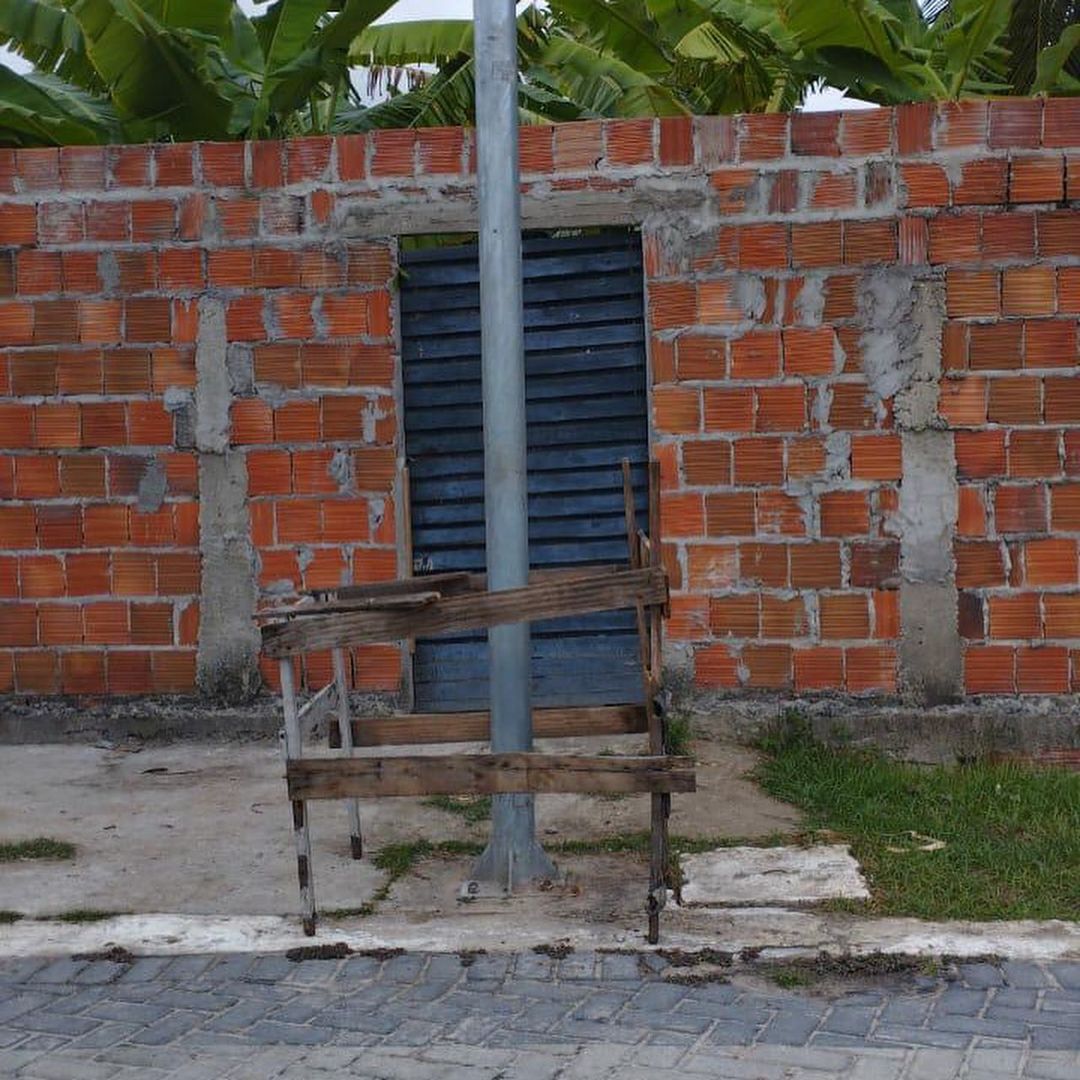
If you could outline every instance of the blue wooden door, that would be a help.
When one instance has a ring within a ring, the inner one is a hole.
[[[645,521],[648,441],[641,249],[639,234],[621,230],[583,236],[525,238],[523,259],[526,357],[530,563],[533,568],[568,567],[627,561],[621,461],[631,459],[639,518]],[[405,443],[410,472],[414,573],[485,569],[478,254],[473,244],[403,252],[401,293]],[[536,623],[532,627],[532,693],[534,705],[557,706],[640,702],[643,694],[633,614],[616,612]],[[488,706],[487,636],[482,632],[418,640],[414,657],[415,706],[420,712],[482,709]]]

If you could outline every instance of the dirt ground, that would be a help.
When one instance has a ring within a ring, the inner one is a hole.
[[[0,842],[45,836],[74,843],[78,851],[71,861],[6,863],[0,872],[0,908],[40,917],[89,908],[112,912],[214,914],[291,914],[297,910],[295,862],[280,756],[275,742],[240,744],[176,744],[163,747],[15,746],[0,751]],[[744,775],[754,762],[749,751],[723,742],[697,742],[698,792],[673,799],[672,832],[695,837],[754,837],[797,829],[798,812],[762,794]],[[311,812],[317,901],[321,909],[358,907],[384,882],[368,859],[350,860],[345,804],[324,802]],[[648,797],[600,798],[555,794],[538,798],[538,830],[543,841],[597,838],[648,827]],[[363,831],[369,850],[408,840],[485,839],[488,822],[470,825],[457,816],[412,798],[363,802]],[[570,884],[549,900],[556,908],[599,919],[630,902],[639,909],[646,880],[627,882],[630,858],[588,856],[559,859],[560,869],[569,872]],[[431,860],[397,885],[382,910],[413,914],[455,904],[454,893],[468,867],[465,860]],[[560,745],[595,752],[606,747],[631,752],[635,740],[568,740]]]

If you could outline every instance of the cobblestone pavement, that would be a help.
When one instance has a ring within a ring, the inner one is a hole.
[[[476,956],[467,964],[454,954],[405,954],[384,958],[355,955],[342,960],[291,962],[281,955],[148,956],[126,963],[64,959],[0,960],[0,1077],[81,1080],[129,1076],[180,1079],[340,1076],[414,1079],[459,1077],[469,1080],[685,1076],[781,1080],[946,1080],[952,1078],[1075,1080],[1080,1077],[1080,963],[964,963],[947,977],[906,976],[883,984],[853,981],[822,989],[780,990],[749,971],[736,971],[728,981],[676,982],[688,972],[652,955],[574,953],[558,959],[532,953]]]

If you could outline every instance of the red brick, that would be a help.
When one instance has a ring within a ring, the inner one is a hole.
[[[957,536],[965,537],[986,537],[986,506],[981,488],[964,485],[958,492],[956,523]]]
[[[899,582],[899,543],[894,541],[885,542],[857,543],[851,545],[850,568],[850,582],[853,587],[859,588],[870,587],[874,588],[893,587]]]
[[[1019,693],[1060,694],[1069,692],[1069,652],[1068,648],[1049,646],[1022,647],[1017,650],[1017,689]]]
[[[842,227],[839,221],[829,221],[792,225],[792,264],[796,267],[817,267],[838,266],[842,261]]]
[[[680,336],[676,341],[677,370],[680,379],[723,379],[727,371],[725,339],[691,334]]]
[[[159,446],[170,445],[174,442],[173,418],[160,401],[133,401],[129,408],[130,439],[133,446]]]
[[[932,149],[932,135],[934,116],[934,107],[931,101],[900,105],[895,109],[897,132],[897,147],[901,155],[922,153]]]
[[[938,104],[935,143],[938,148],[951,148],[971,146],[985,146],[988,134],[988,103],[984,100],[943,101]]]
[[[865,536],[869,531],[869,505],[866,493],[861,491],[832,491],[823,493],[820,500],[821,532],[823,536]]]
[[[840,156],[840,123],[842,114],[838,112],[798,112],[791,115],[791,153],[797,156]]]
[[[1033,266],[1021,268],[1006,268],[1003,274],[1002,293],[1003,310],[1005,314],[1034,315],[1050,315],[1056,311],[1056,274],[1051,266]]]
[[[970,328],[969,347],[969,365],[972,370],[1005,369],[1015,369],[1021,366],[1023,349],[1022,344],[1023,324],[1018,321],[972,324]]]
[[[823,646],[804,649],[796,649],[793,654],[794,668],[794,686],[797,691],[832,690],[840,689],[844,686],[843,667],[843,649]]]
[[[734,479],[736,484],[770,484],[777,485],[783,482],[784,470],[784,455],[783,440],[771,437],[757,437],[746,439],[737,439],[734,444]]]
[[[867,639],[870,635],[869,612],[866,593],[848,593],[846,594],[821,594],[818,599],[821,637],[826,640]]]
[[[83,620],[82,609],[79,605],[57,604],[41,604],[39,610],[40,644],[49,646],[83,644]]]
[[[130,642],[129,617],[129,607],[127,603],[112,601],[101,601],[87,604],[83,609],[84,639],[87,644],[125,644]]]
[[[693,133],[690,117],[666,117],[659,120],[659,163],[663,166],[680,166],[692,164],[694,156]]]
[[[783,331],[784,370],[787,375],[799,375],[809,377],[832,374],[835,369],[835,337],[832,327],[825,326],[810,328],[791,328]]]
[[[781,492],[767,491],[759,491],[756,497],[756,533],[761,536],[779,535],[790,536],[801,536],[806,534],[806,523],[804,510],[797,498]]]
[[[55,456],[27,456],[15,458],[15,496],[24,499],[35,499],[56,497],[60,494],[59,475],[59,462]]]
[[[984,622],[983,599],[979,594],[971,592],[960,592],[958,598],[958,627],[960,635],[966,641],[981,640],[985,637]]]
[[[693,655],[695,685],[700,688],[737,688],[740,684],[739,672],[740,664],[737,656],[728,646],[713,645],[696,649]]]
[[[923,218],[913,217],[904,217],[899,220],[898,231],[898,245],[900,262],[904,265],[919,265],[928,261],[929,243],[929,231],[927,223]]]
[[[977,214],[940,215],[929,221],[929,261],[934,264],[953,264],[979,260],[981,250],[981,219]]]
[[[1004,475],[1006,470],[1005,434],[1001,431],[983,431],[973,432],[959,431],[954,436],[955,440],[958,474],[965,478],[983,478]]]
[[[84,300],[79,303],[79,341],[84,344],[99,344],[104,345],[117,343],[120,339],[123,304],[117,300]]]
[[[913,208],[949,206],[950,201],[950,187],[947,173],[941,165],[920,162],[903,164],[900,168],[900,178],[903,194],[902,205]]]
[[[621,119],[604,121],[604,129],[606,148],[606,159],[609,167],[625,167],[649,163],[653,161],[653,139],[654,121],[650,119]]]
[[[989,597],[989,615],[990,637],[1001,640],[1032,639],[1041,637],[1042,625],[1038,593],[1018,593],[1006,595],[994,595]]]
[[[828,424],[836,430],[850,430],[869,429],[875,427],[877,419],[876,408],[867,383],[859,382],[832,383],[832,399],[829,409]]]
[[[896,688],[897,661],[895,648],[890,646],[862,646],[845,649],[846,688],[853,693],[877,691],[886,692],[893,692]]]
[[[62,291],[61,257],[59,252],[27,249],[17,252],[16,260],[18,291],[21,295],[31,296]],[[11,290],[6,290],[6,295],[11,295]]]
[[[1064,158],[1058,154],[1012,158],[1009,188],[1009,200],[1013,203],[1042,203],[1057,202],[1064,198],[1065,166]]]
[[[901,451],[901,441],[898,435],[875,435],[871,436],[854,436],[851,443],[852,455],[852,475],[854,479],[869,480],[899,480],[902,474]]]
[[[66,146],[59,149],[59,167],[62,187],[67,190],[83,191],[104,189],[105,184],[106,170],[106,152],[103,146]]]
[[[786,544],[753,543],[740,545],[738,550],[739,560],[739,579],[745,584],[755,584],[769,588],[787,588],[789,579],[788,558],[788,549]]]
[[[960,182],[955,187],[953,197],[955,205],[996,205],[1005,203],[1008,177],[1008,162],[1003,159],[987,159],[987,160],[968,162],[962,166]]]
[[[59,675],[57,656],[52,652],[19,652],[14,655],[15,681],[16,690],[23,693],[36,693],[49,694],[57,692]]]
[[[711,486],[730,483],[732,453],[730,443],[721,440],[693,441],[683,442],[682,451],[683,473],[686,483],[692,485]]]
[[[755,431],[762,432],[801,431],[806,425],[806,392],[803,383],[776,385],[758,388],[756,392],[757,406],[755,420]]]
[[[788,117],[783,114],[769,114],[762,113],[739,116],[736,122],[739,124],[738,155],[740,161],[767,160],[781,157],[786,154],[788,142]]]
[[[1003,378],[990,380],[987,416],[991,422],[1013,424],[1036,424],[1042,419],[1041,380],[1030,378]]]
[[[1047,593],[1042,596],[1045,615],[1045,636],[1049,638],[1073,638],[1080,637],[1080,594]]]
[[[1072,485],[1067,484],[1051,487],[1052,506],[1051,513],[1051,531],[1056,533],[1063,532],[1080,532],[1080,485]]]
[[[274,415],[272,409],[268,403],[260,399],[249,398],[234,401],[230,410],[231,428],[231,442],[235,445],[272,443],[274,438]]]
[[[847,221],[844,225],[844,262],[849,265],[866,265],[893,262],[897,257],[897,234],[896,223],[892,220],[872,220],[870,221]]]
[[[370,170],[372,176],[411,176],[414,171],[414,153],[416,141],[416,132],[406,129],[404,130],[380,130],[371,133],[372,153]]]
[[[63,597],[65,593],[65,580],[64,567],[59,557],[48,555],[24,556],[18,560],[20,591],[21,598],[32,599]]]
[[[792,545],[790,552],[791,574],[791,585],[796,588],[836,587],[840,585],[841,575],[840,549],[838,544],[829,542],[812,542],[814,543]]]
[[[850,110],[842,113],[841,148],[844,156],[861,156],[884,153],[891,150],[894,116],[898,110],[887,108],[868,110]]]
[[[771,689],[784,689],[792,684],[792,648],[787,645],[747,645],[742,651],[742,661],[748,672],[747,685],[752,688]]]
[[[164,693],[180,693],[193,691],[195,684],[196,655],[194,651],[168,650],[159,650],[151,653],[152,679],[154,691]]]
[[[750,431],[753,423],[753,392],[748,388],[710,388],[704,389],[704,426],[706,431]]]
[[[987,380],[980,377],[969,377],[965,378],[945,380],[940,384],[938,410],[950,425],[958,427],[977,427],[985,424],[987,416]]]
[[[37,237],[37,223],[35,206],[26,204],[7,204],[0,207],[0,236],[3,236],[5,245],[29,246],[35,244]]]
[[[995,519],[998,534],[1043,532],[1046,528],[1047,514],[1045,488],[1041,486],[1022,487],[1002,486],[996,489],[995,504]]]
[[[1030,540],[1023,545],[1024,553],[1024,579],[1027,584],[1039,586],[1050,585],[1074,585],[1077,581],[1078,566],[1077,561],[1077,541],[1069,539],[1051,539]]]
[[[708,534],[715,537],[730,536],[753,536],[755,531],[754,514],[754,497],[752,492],[728,492],[707,495],[705,502]]]
[[[752,638],[757,636],[759,625],[759,606],[757,593],[741,593],[712,597],[709,601],[709,624],[713,634],[718,637]]]
[[[1015,430],[1010,433],[1008,459],[1010,476],[1017,477],[1050,478],[1059,475],[1061,471],[1059,443],[1059,433],[1054,431],[1019,431]]]

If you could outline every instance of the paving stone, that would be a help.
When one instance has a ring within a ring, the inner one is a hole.
[[[631,1044],[640,1041],[643,1036],[642,1030],[611,1022],[603,1022],[572,1019],[568,1018],[563,1020],[551,1030],[554,1034],[575,1039],[584,1039],[599,1042],[610,1042]]]
[[[205,1022],[205,1028],[210,1031],[223,1032],[241,1032],[257,1021],[265,1018],[269,1012],[278,1008],[277,1003],[259,1000],[241,1001]],[[283,1019],[279,1010],[278,1018]]]
[[[987,1003],[988,998],[985,990],[951,987],[940,996],[935,1007],[935,1014],[944,1014],[970,1016],[975,1016],[982,1010]]]
[[[576,981],[593,979],[597,977],[598,967],[598,955],[592,951],[572,954],[559,960],[557,967],[557,977],[561,980],[569,980]]]
[[[154,1003],[172,1008],[213,1013],[222,1011],[236,1004],[239,999],[233,994],[213,991],[191,991],[171,986],[153,999]]]
[[[643,1010],[652,1010],[661,1011],[669,1009],[686,999],[690,1001],[699,1000],[699,995],[688,996],[688,988],[679,985],[668,983],[650,983],[645,985],[639,993],[633,999],[635,1008]]]
[[[1019,1075],[1027,1052],[1021,1049],[1010,1049],[1001,1045],[991,1049],[974,1049],[966,1056],[966,1065],[970,1076],[977,1077],[982,1075],[995,1073],[1009,1075]]]
[[[684,1012],[674,1012],[660,1013],[648,1012],[627,1008],[619,1017],[618,1024],[649,1030],[661,1030],[676,1031],[701,1034],[711,1026],[713,1019]]]
[[[466,969],[462,966],[460,957],[456,954],[444,954],[432,955],[424,974],[424,979],[440,982],[457,982],[461,980]]]
[[[952,1032],[1021,1040],[1027,1037],[1029,1029],[1027,1024],[995,1017],[991,1018],[984,1018],[965,1016],[947,1016],[933,1019],[933,1031]]]
[[[875,1029],[875,1039],[911,1044],[915,1046],[949,1048],[962,1048],[967,1046],[971,1036],[957,1033],[916,1028],[895,1024],[881,1024]]]
[[[248,1038],[255,1043],[297,1045],[321,1045],[329,1042],[334,1033],[327,1028],[305,1025],[286,1024],[267,1020],[261,1020],[252,1025],[246,1033]]]
[[[1024,1068],[1024,1077],[1033,1080],[1075,1080],[1080,1073],[1080,1054],[1067,1056],[1059,1053],[1048,1053],[1036,1051],[1029,1056]]]
[[[216,961],[216,957],[211,955],[185,955],[173,958],[161,974],[161,978],[165,981],[186,985],[200,978]]]
[[[89,1050],[93,1049],[98,1050],[108,1048],[130,1038],[140,1028],[137,1024],[125,1022],[106,1022],[99,1025],[90,1031],[69,1043],[72,1048]]]
[[[401,1046],[420,1047],[428,1045],[443,1031],[444,1025],[431,1023],[418,1019],[411,1019],[403,1022],[382,1040],[380,1046]]]
[[[178,1038],[199,1025],[205,1018],[201,1014],[186,1012],[175,1012],[156,1022],[137,1031],[131,1038],[133,1043],[151,1046],[161,1046]]]
[[[877,1009],[867,1007],[837,1006],[827,1014],[821,1024],[822,1030],[834,1033],[853,1035],[866,1035],[873,1024]]]
[[[1000,966],[1005,979],[1005,985],[1012,987],[1037,989],[1053,985],[1053,981],[1043,966],[1032,962],[1016,961],[1006,961]]]
[[[629,955],[609,954],[601,956],[601,977],[604,982],[619,981],[640,981],[641,973],[637,955]]]
[[[517,955],[513,963],[513,977],[535,980],[548,980],[553,979],[556,965],[551,956],[528,952]]]
[[[19,1016],[12,1021],[12,1026],[30,1031],[73,1037],[85,1034],[96,1026],[96,1022],[90,1018],[59,1014],[39,1010]]]
[[[23,994],[17,994],[0,1003],[0,1024],[6,1023],[20,1016],[46,1006],[52,999],[49,995],[38,993],[27,993]]]
[[[499,954],[477,956],[470,966],[466,968],[466,981],[470,983],[487,980],[501,981],[507,975],[513,962],[513,957]]]
[[[282,955],[259,956],[251,965],[244,976],[244,981],[277,983],[285,980],[291,972],[293,964]]]
[[[1036,1009],[1038,1002],[1038,990],[1033,988],[1020,988],[1007,986],[998,989],[991,999],[989,1008],[1007,1007],[1023,1009]]]
[[[964,1056],[962,1053],[945,1049],[933,1049],[926,1048],[916,1050],[908,1063],[905,1080],[943,1080],[943,1078],[951,1078],[957,1075],[962,1064]]]
[[[997,965],[986,963],[962,963],[959,968],[962,981],[969,987],[984,988],[1003,985],[1005,980],[1002,971]]]
[[[42,1058],[34,1062],[23,1075],[38,1080],[111,1080],[116,1075],[114,1067],[104,1063],[83,1060],[67,1055],[51,1058]]]
[[[745,1046],[753,1042],[758,1029],[757,1025],[728,1020],[721,1020],[714,1025],[708,1036],[708,1042],[714,1045],[735,1046]]]
[[[87,1010],[87,1015],[101,1020],[112,1020],[137,1024],[148,1024],[160,1019],[173,1010],[169,1006],[143,1003],[120,1002],[112,1000],[97,1003]]]
[[[601,991],[592,994],[584,1001],[575,1008],[572,1014],[574,1018],[590,1020],[606,1020],[612,1017],[631,1000],[631,994],[612,991]]]
[[[286,981],[291,984],[308,985],[315,985],[330,982],[335,978],[339,967],[339,961],[315,960],[309,960],[291,963],[292,969],[286,977]]]
[[[79,972],[87,966],[86,962],[73,960],[69,958],[55,960],[35,974],[34,981],[38,983],[53,984],[71,984]]]
[[[1080,991],[1080,963],[1056,963],[1048,965],[1050,972],[1063,989]]]
[[[84,985],[105,984],[113,982],[120,978],[125,972],[127,965],[114,963],[110,961],[95,961],[88,964],[74,976],[73,982]]]
[[[127,983],[144,982],[157,979],[166,968],[173,962],[175,958],[166,956],[147,956],[139,957],[120,974],[120,981]]]
[[[1080,1030],[1072,1028],[1032,1026],[1030,1030],[1032,1047],[1036,1049],[1053,1050],[1080,1050]]]
[[[417,954],[405,954],[388,959],[383,965],[380,978],[385,981],[404,984],[413,983],[419,976],[425,962],[425,957]]]
[[[901,997],[886,1002],[879,1015],[879,1022],[890,1023],[912,1026],[920,1026],[928,1016],[934,1004],[934,999],[923,996],[921,997]]]
[[[381,969],[381,963],[372,957],[364,956],[350,956],[343,962],[338,972],[338,985],[343,986],[350,982],[365,982],[373,980],[377,977]]]
[[[25,958],[6,958],[0,959],[0,984],[14,983],[18,984],[33,981],[35,973],[47,967],[50,962],[49,958],[39,957],[29,957]]]
[[[759,1036],[759,1042],[769,1044],[803,1046],[822,1022],[820,1014],[790,1011],[778,1013],[766,1026]]]

